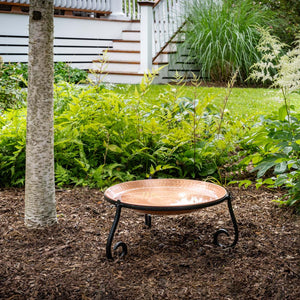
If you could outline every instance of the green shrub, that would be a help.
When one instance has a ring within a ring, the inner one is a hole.
[[[283,187],[286,191],[286,195],[278,202],[284,205],[293,206],[300,212],[300,114],[291,113],[288,121],[285,105],[278,112],[266,118],[262,118],[261,122],[257,128],[247,139],[248,144],[255,145],[257,148],[255,152],[243,160],[242,163],[247,164],[252,163],[254,167],[252,172],[257,172],[257,178],[256,186],[265,185],[272,188]]]
[[[55,86],[55,142],[56,184],[60,186],[69,185],[87,185],[102,188],[116,182],[138,179],[143,179],[154,175],[162,177],[201,178],[212,176],[220,178],[220,170],[227,161],[228,153],[234,150],[236,141],[240,138],[242,124],[211,103],[214,95],[202,95],[201,90],[196,86],[192,97],[184,96],[184,86],[175,86],[169,87],[159,95],[159,100],[149,101],[147,97],[150,80],[137,87],[134,93],[123,94],[102,87],[100,94],[97,86],[82,86],[66,83]],[[25,141],[25,120],[20,117],[25,112],[20,109],[4,113],[0,121],[0,154],[5,162],[0,165],[0,176],[6,180],[1,181],[1,185],[21,185],[24,181],[24,169],[25,159],[23,150]]]
[[[63,62],[55,62],[54,65],[54,78],[56,83],[63,81],[71,83],[83,83],[87,81],[88,73],[84,70],[79,69],[70,67],[67,63]],[[2,67],[1,79],[7,82],[11,81],[16,83],[22,88],[27,87],[28,75],[28,65],[23,63],[5,63]]]
[[[7,82],[11,80],[12,81],[16,83],[20,88],[24,88],[27,87],[28,77],[28,65],[23,63],[4,63],[2,67],[2,74],[1,78]]]
[[[276,23],[273,24],[273,28],[272,33],[285,43],[291,46],[295,40],[296,35],[299,31],[300,25],[300,0],[282,0],[278,1],[270,0],[261,0],[260,2],[264,4],[274,12],[276,16]]]
[[[258,47],[262,54],[262,60],[253,66],[253,71],[251,75],[254,79],[272,82],[272,86],[280,88],[282,94],[283,106],[275,113],[270,116],[263,118],[254,131],[252,135],[248,137],[248,143],[257,146],[257,151],[252,155],[246,158],[243,163],[251,163],[256,167],[252,170],[257,172],[257,186],[264,184],[270,187],[281,187],[285,188],[287,192],[285,197],[279,201],[282,204],[295,207],[300,213],[300,114],[293,111],[295,107],[289,103],[294,92],[299,92],[300,88],[300,36],[297,42],[296,47],[283,56],[281,49],[285,46],[276,38],[271,36],[268,30],[261,29],[262,38]]]
[[[63,81],[71,83],[83,83],[87,81],[88,73],[84,70],[79,69],[77,68],[73,68],[66,63],[64,62],[56,62],[54,65],[54,77],[55,83],[57,83],[61,81]]]
[[[25,138],[26,130],[26,111],[25,107],[20,109],[8,110],[4,114],[0,114],[0,175],[1,181],[0,186],[14,186],[23,185],[25,180],[25,154],[26,136]]]
[[[229,128],[224,124],[223,138],[216,137],[219,123],[219,112],[208,107],[213,97],[191,98],[180,96],[179,88],[175,88],[169,92],[160,95],[160,102],[157,106],[144,100],[148,87],[142,86],[130,97],[122,96],[114,91],[103,89],[101,95],[97,91],[97,87],[83,88],[72,94],[71,99],[67,98],[68,92],[61,90],[66,97],[65,110],[56,115],[55,123],[56,132],[55,136],[56,170],[57,184],[86,184],[93,186],[103,187],[113,182],[144,178],[157,172],[160,177],[179,177],[198,178],[210,175],[218,176],[218,167],[228,152],[233,149],[233,140],[229,133]],[[61,102],[61,92],[59,96]]]
[[[27,81],[27,77],[23,77],[23,73],[27,75],[27,69],[26,65],[20,64],[4,64],[0,62],[0,111],[5,110],[9,108],[14,108],[22,106],[24,104],[26,97],[26,92],[21,88],[25,87]]]
[[[266,10],[264,6],[253,5],[253,0],[242,0],[236,1],[232,0],[224,1],[209,1],[205,2],[198,0],[191,2],[187,9],[188,20],[181,47],[181,52],[188,53],[188,60],[197,64],[201,72],[202,77],[214,81],[228,81],[235,71],[239,69],[238,80],[243,81],[248,77],[250,68],[259,58],[259,54],[256,48],[259,40],[259,34],[255,26],[270,24],[272,18],[270,10]]]
[[[26,100],[27,94],[26,90],[22,88],[27,88],[28,76],[28,65],[21,63],[2,63],[0,59],[0,110],[5,110],[9,108],[14,108],[23,106]],[[71,83],[83,83],[87,82],[88,74],[86,71],[75,68],[70,67],[67,63],[59,62],[54,64],[54,75],[55,83],[61,82],[63,81]]]

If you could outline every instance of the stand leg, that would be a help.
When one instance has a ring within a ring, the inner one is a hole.
[[[151,215],[149,214],[145,214],[145,225],[147,225],[150,229],[151,227]]]
[[[234,229],[234,241],[229,245],[224,245],[220,243],[219,244],[218,238],[220,234],[224,234],[228,236],[229,236],[229,233],[224,229],[219,229],[214,235],[214,244],[223,247],[234,247],[237,243],[239,234],[236,219],[233,210],[231,202],[231,195],[229,195],[227,202],[229,211],[232,221]]]
[[[118,201],[116,205],[116,212],[114,220],[108,237],[106,247],[106,257],[109,259],[113,259],[112,253],[111,250],[112,241],[118,224],[120,218],[121,210],[122,206],[120,201]],[[119,243],[116,243],[113,249],[115,250],[120,247],[122,247],[122,251],[119,256],[122,257],[124,257],[127,253],[127,246],[126,244],[122,242],[117,242]]]

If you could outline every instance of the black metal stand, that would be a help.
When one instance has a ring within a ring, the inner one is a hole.
[[[226,229],[219,229],[214,235],[214,241],[213,239],[214,244],[224,248],[227,247],[234,247],[237,243],[239,234],[236,219],[233,210],[231,202],[231,201],[232,198],[230,194],[227,200],[228,207],[232,221],[234,229],[234,242],[233,240],[232,244],[228,245],[227,246],[220,243],[219,243],[218,239],[220,234],[224,234],[228,236],[230,235]]]
[[[113,259],[112,253],[111,250],[112,241],[118,224],[120,217],[122,205],[120,201],[121,200],[118,200],[116,206],[116,212],[113,224],[112,225],[107,241],[106,248],[106,257],[109,259]],[[120,247],[122,247],[122,251],[119,256],[122,257],[126,255],[127,253],[127,245],[123,242],[122,241],[115,244],[113,249],[115,250]]]
[[[236,219],[233,210],[231,202],[231,198],[230,194],[227,198],[227,203],[234,229],[234,241],[229,245],[225,245],[221,244],[218,240],[219,239],[219,235],[224,234],[228,236],[230,235],[226,229],[220,229],[215,232],[213,241],[215,245],[225,248],[230,247],[234,247],[237,243],[239,234]],[[115,232],[118,225],[121,213],[121,210],[123,206],[120,200],[118,200],[115,205],[116,205],[116,212],[114,220],[107,240],[106,249],[106,257],[109,259],[113,259],[111,248]],[[124,257],[127,253],[127,246],[124,242],[120,241],[114,245],[113,250],[117,250],[121,246],[122,250],[118,257]],[[145,214],[145,224],[151,229],[151,214]]]

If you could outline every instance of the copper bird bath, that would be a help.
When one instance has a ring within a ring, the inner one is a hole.
[[[113,259],[111,248],[112,242],[120,217],[122,208],[129,208],[145,214],[145,224],[151,228],[151,215],[166,215],[183,214],[195,211],[199,209],[219,204],[225,201],[227,201],[229,211],[232,221],[234,229],[234,239],[232,243],[226,246],[221,244],[218,240],[219,234],[229,235],[226,229],[218,229],[214,235],[214,244],[223,247],[231,247],[235,246],[238,240],[238,227],[231,203],[231,197],[225,188],[215,184],[201,181],[182,179],[149,179],[147,180],[130,181],[115,185],[107,189],[104,194],[105,199],[116,206],[116,214],[107,240],[106,249],[106,255],[108,259]],[[114,250],[120,247],[123,249],[119,256],[127,255],[127,245],[123,242],[119,242],[114,245]]]

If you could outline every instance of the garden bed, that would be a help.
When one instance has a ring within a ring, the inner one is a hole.
[[[82,188],[57,190],[57,209],[59,224],[51,229],[28,231],[24,226],[24,189],[0,189],[0,299],[174,299],[300,299],[299,279],[300,217],[287,210],[278,208],[271,200],[279,197],[281,193],[249,188],[246,190],[235,187],[229,187],[234,197],[233,204],[240,231],[240,240],[234,249],[222,249],[212,244],[212,234],[219,228],[233,229],[225,203],[220,205],[200,210],[192,214],[168,217],[164,216],[153,216],[151,230],[144,225],[144,218],[133,211],[124,209],[114,241],[123,241],[127,243],[129,252],[125,259],[107,260],[105,256],[106,239],[116,210],[103,199],[103,195],[99,190]]]

